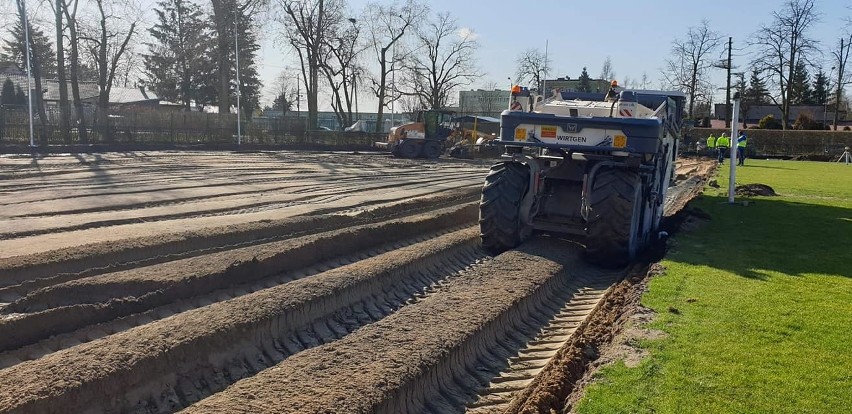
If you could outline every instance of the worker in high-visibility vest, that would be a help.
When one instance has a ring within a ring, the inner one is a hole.
[[[747,143],[747,137],[745,133],[741,133],[737,140],[737,147],[738,165],[743,166],[744,164],[746,147]]]
[[[712,155],[715,149],[715,147],[716,137],[711,133],[707,139],[706,143],[707,151],[708,155]]]
[[[727,137],[724,132],[716,139],[716,147],[718,151],[718,163],[723,164],[725,157],[725,152],[729,150],[730,141],[728,137]]]

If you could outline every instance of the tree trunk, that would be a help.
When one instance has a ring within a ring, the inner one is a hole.
[[[384,103],[386,96],[386,84],[387,78],[386,65],[387,67],[386,58],[387,49],[382,49],[382,53],[380,65],[380,78],[378,98],[377,118],[376,119],[375,132],[379,133],[383,132],[383,123]]]
[[[98,3],[101,13],[100,24],[101,28],[100,33],[100,43],[98,51],[98,69],[99,75],[98,82],[99,88],[97,118],[98,116],[98,124],[102,138],[107,142],[112,143],[113,139],[112,132],[109,123],[108,109],[109,105],[109,83],[108,76],[107,39],[106,16],[103,10],[102,3]]]
[[[68,25],[70,37],[71,54],[70,56],[71,86],[75,111],[76,124],[81,145],[82,144],[88,144],[88,139],[83,105],[81,99],[79,87],[79,62],[78,39],[76,29],[76,23],[75,16],[70,16],[67,10],[65,14],[68,21]]]
[[[835,96],[835,108],[833,118],[833,125],[834,131],[837,131],[839,117],[838,117],[840,106],[842,88],[844,81],[843,76],[845,72],[847,60],[844,57],[844,40],[846,39],[840,38],[840,50],[838,56],[839,60],[838,69],[838,78]],[[851,45],[846,43],[845,48],[848,49]]]
[[[67,85],[65,69],[65,60],[63,44],[63,0],[56,0],[55,18],[56,28],[56,41],[57,71],[59,94],[60,126],[60,131],[63,141],[66,145],[71,144],[70,109],[69,107]]]
[[[230,64],[229,55],[231,44],[229,37],[231,24],[229,17],[232,14],[227,10],[227,6],[225,0],[212,0],[214,15],[215,25],[217,36],[217,61],[219,82],[218,87],[219,113],[222,114],[230,113]]]

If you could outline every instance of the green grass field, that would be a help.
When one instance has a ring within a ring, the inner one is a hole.
[[[677,234],[665,262],[666,274],[653,278],[642,303],[658,313],[649,327],[667,332],[663,339],[639,341],[650,354],[637,368],[627,368],[621,361],[600,371],[576,411],[585,413],[852,413],[852,167],[835,163],[747,160],[745,168],[738,168],[737,184],[759,183],[773,186],[779,197],[755,197],[749,206],[727,204],[727,161],[717,178],[722,189],[706,188],[705,195],[691,205],[707,212],[713,219],[688,232]]]

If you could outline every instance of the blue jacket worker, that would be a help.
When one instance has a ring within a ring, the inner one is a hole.
[[[745,133],[741,133],[737,139],[737,147],[738,165],[743,166],[744,164],[746,147],[747,143],[747,137]]]

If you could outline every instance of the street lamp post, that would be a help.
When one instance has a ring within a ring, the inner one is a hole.
[[[354,68],[353,73],[353,92],[355,107],[355,117],[356,122],[360,119],[359,114],[358,103],[358,99],[357,78],[359,74],[358,70]],[[358,19],[352,18],[347,19],[353,26],[355,36],[357,41],[358,32],[356,24]],[[353,54],[354,52],[354,41],[353,42]]]
[[[235,46],[236,68],[236,93],[237,103],[236,107],[237,117],[237,130],[238,146],[241,146],[241,109],[240,100],[241,96],[240,89],[239,58],[238,33],[238,8],[235,2],[235,15],[234,19],[235,35]]]
[[[28,17],[26,11],[26,0],[20,0],[20,13],[22,21],[22,26],[24,30],[26,62],[27,66],[27,87],[28,111],[30,147],[35,147],[34,138],[33,114],[32,101],[32,94],[33,90],[32,81],[31,56],[29,33],[29,26]]]

